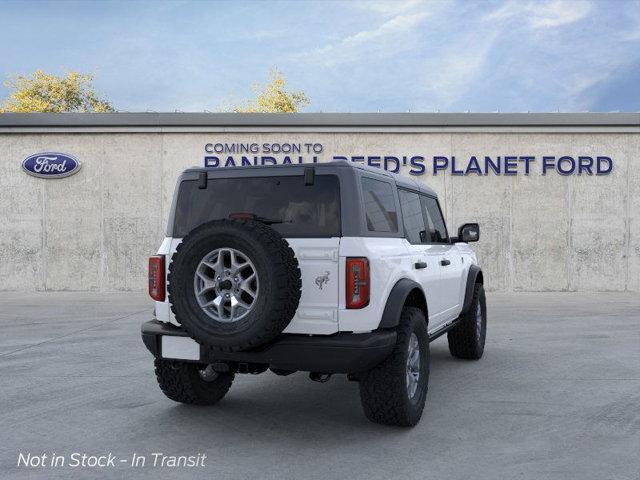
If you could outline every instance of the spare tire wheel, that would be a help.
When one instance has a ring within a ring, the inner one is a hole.
[[[295,254],[285,239],[267,225],[254,221],[216,220],[197,227],[184,237],[173,256],[169,269],[168,282],[169,299],[173,313],[184,329],[198,342],[220,352],[230,352],[248,349],[272,340],[286,328],[298,308],[301,292],[301,274]]]

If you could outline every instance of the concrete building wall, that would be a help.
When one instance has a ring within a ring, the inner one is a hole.
[[[456,131],[370,133],[344,132],[150,132],[146,133],[84,132],[26,133],[22,130],[0,132],[0,290],[142,290],[146,288],[146,261],[161,243],[177,175],[187,166],[202,165],[205,143],[278,142],[323,143],[322,161],[334,155],[401,154],[455,155],[459,159],[475,155],[607,155],[615,160],[614,172],[606,176],[581,176],[539,175],[540,163],[536,163],[530,176],[423,175],[415,178],[438,191],[451,233],[467,220],[481,223],[481,240],[476,246],[489,289],[499,291],[607,291],[640,290],[640,168],[640,134],[633,132],[529,132],[515,128],[508,132]],[[57,180],[34,178],[21,171],[21,161],[30,155],[44,150],[71,153],[83,163],[78,174]],[[408,176],[406,166],[401,173]]]

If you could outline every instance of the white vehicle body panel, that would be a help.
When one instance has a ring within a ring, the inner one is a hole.
[[[339,256],[340,238],[296,238],[287,240],[294,251],[301,270],[302,288],[299,306],[294,317],[283,333],[324,334],[331,334],[339,331],[338,305],[339,289]]]
[[[411,262],[407,267],[415,272],[415,281],[422,286],[426,299],[428,307],[429,324],[431,327],[436,326],[443,322],[443,313],[446,309],[441,285],[440,257],[441,253],[436,245],[418,244],[412,244],[405,239],[404,241],[408,250],[411,252]],[[414,267],[419,261],[427,264],[426,268],[418,269]]]
[[[299,308],[284,333],[323,334],[331,334],[339,331],[338,317],[339,259],[340,237],[332,238],[301,238],[287,239],[295,254],[301,270],[302,282],[302,290]],[[165,266],[166,270],[165,274],[168,279],[171,257],[175,252],[182,239],[166,237],[157,253],[166,256]],[[179,325],[172,311],[167,297],[164,302],[155,302],[156,318],[161,321]]]
[[[332,175],[339,175],[341,179],[341,231],[344,236],[328,238],[286,238],[293,249],[301,270],[302,288],[299,307],[284,333],[318,335],[329,335],[341,332],[365,333],[378,329],[391,291],[399,280],[408,279],[418,284],[425,294],[430,333],[440,330],[458,318],[464,305],[467,279],[470,267],[478,262],[475,254],[467,243],[411,243],[404,227],[404,220],[398,192],[403,189],[436,199],[435,193],[409,179],[394,178],[391,174],[358,166],[348,175],[335,165]],[[379,180],[392,188],[399,227],[397,232],[371,232],[366,223],[361,181],[365,177]],[[370,303],[362,309],[346,309],[346,257],[367,257],[370,269]],[[166,256],[165,265],[167,278],[172,257],[182,238],[165,237],[157,253]],[[168,299],[163,302],[155,302],[155,317],[160,321],[180,325],[172,313]]]
[[[412,256],[406,245],[406,240],[401,238],[351,237],[346,237],[341,240],[340,258],[341,262],[340,271],[346,272],[346,257],[367,257],[369,261],[370,273],[370,303],[362,309],[346,309],[346,281],[345,274],[341,275],[340,294],[340,307],[339,318],[341,331],[350,331],[358,333],[375,330],[379,325],[386,302],[392,288],[398,280],[414,273],[411,267]],[[417,281],[417,277],[415,277],[410,279]]]
[[[327,335],[339,332],[367,333],[378,328],[389,294],[396,283],[405,277],[421,285],[427,301],[430,333],[435,331],[457,318],[463,306],[467,276],[470,266],[478,263],[475,254],[466,243],[458,243],[451,245],[413,245],[403,238],[346,237],[342,238],[301,238],[287,239],[295,253],[301,269],[302,289],[300,304],[296,313],[284,333]],[[370,265],[371,288],[369,305],[361,309],[346,309],[346,257],[367,257]],[[167,298],[164,302],[155,302],[156,318],[161,321],[179,325],[172,312]],[[168,274],[171,257],[182,239],[166,237],[157,253],[167,256],[166,269]],[[416,262],[427,262],[427,268],[415,269]],[[451,263],[445,267],[439,262],[447,258]]]

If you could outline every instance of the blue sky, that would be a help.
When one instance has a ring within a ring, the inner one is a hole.
[[[25,74],[39,68],[58,74],[70,69],[95,74],[97,90],[122,111],[198,111],[223,109],[251,96],[254,82],[264,82],[273,66],[285,73],[292,89],[303,89],[312,101],[306,111],[427,111],[640,111],[640,1],[530,1],[524,0],[476,1],[466,0],[435,2],[415,0],[377,1],[225,1],[33,2],[0,0],[0,75]],[[3,86],[0,98],[8,93]]]

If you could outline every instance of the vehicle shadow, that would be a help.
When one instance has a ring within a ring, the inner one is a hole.
[[[236,381],[229,393],[220,403],[212,407],[204,407],[174,404],[167,400],[160,401],[157,405],[157,436],[166,434],[167,429],[188,432],[198,431],[201,442],[213,441],[221,435],[243,442],[249,441],[261,443],[268,440],[271,445],[280,443],[284,446],[296,441],[307,442],[311,436],[318,445],[365,441],[374,433],[402,437],[416,430],[378,425],[368,421],[361,408],[357,383],[348,381],[345,375],[334,375],[328,383],[320,384],[309,380],[307,374],[301,372],[285,377],[280,377],[268,372],[258,376],[244,375],[236,377]],[[435,374],[443,380],[454,371],[468,363],[451,357],[445,344],[432,349],[432,379]],[[428,407],[432,398],[428,398],[424,416],[417,429],[427,428],[431,414]],[[450,400],[442,397],[442,388],[437,388],[438,403]]]

